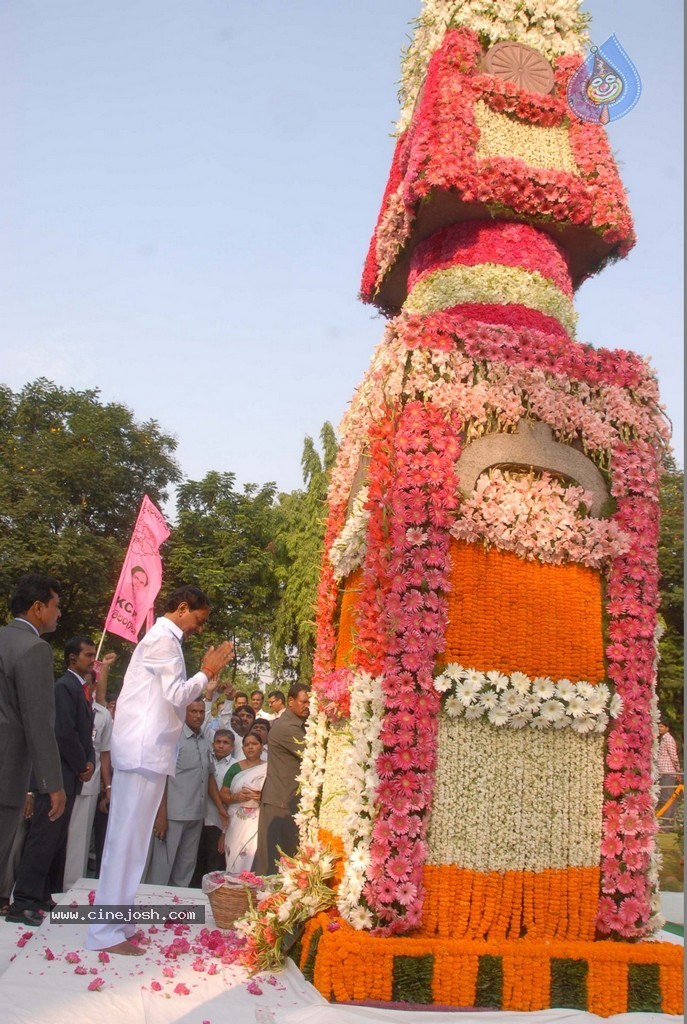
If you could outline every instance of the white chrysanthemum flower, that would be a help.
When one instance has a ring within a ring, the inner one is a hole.
[[[596,715],[604,711],[606,707],[607,700],[602,692],[593,692],[587,699],[588,710],[592,714]]]
[[[444,669],[443,675],[448,676],[450,680],[457,681],[463,677],[463,667],[456,663],[449,663]]]
[[[531,719],[530,723],[530,727],[534,729],[543,731],[547,730],[551,728],[551,724],[546,720],[539,715],[537,715]]]
[[[484,674],[474,669],[466,669],[464,672],[464,679],[466,684],[471,684],[479,689],[484,685],[485,679]]]
[[[488,690],[480,695],[478,705],[482,709],[487,710],[497,705],[499,698],[497,693],[492,690]]]
[[[506,724],[510,717],[509,711],[500,705],[488,711],[488,719],[491,724],[498,726],[502,726]]]
[[[595,720],[589,716],[584,718],[575,718],[571,723],[571,727],[577,734],[585,735],[595,730]]]
[[[541,704],[539,715],[543,721],[549,723],[554,723],[565,717],[565,710],[563,705],[558,700],[550,699]]]
[[[609,713],[612,718],[617,718],[621,713],[623,709],[623,702],[621,697],[616,692],[611,698],[609,706]]]
[[[582,697],[578,695],[574,695],[568,701],[567,714],[575,719],[580,719],[586,716],[588,712],[588,705],[586,700]]]
[[[607,714],[603,713],[598,715],[595,721],[595,731],[599,733],[604,733],[607,727],[609,722],[609,718]]]
[[[523,695],[529,691],[531,686],[531,680],[525,673],[519,672],[513,672],[510,677],[511,684],[518,694]]]
[[[611,696],[611,692],[609,686],[604,683],[598,683],[594,688],[594,692],[602,696],[605,702],[609,701]]]
[[[565,715],[559,719],[552,722],[551,724],[554,729],[563,729],[569,726],[574,720]]]
[[[491,685],[497,689],[502,689],[503,687],[508,685],[508,677],[497,670],[491,670],[486,673],[486,679]],[[500,685],[502,680],[504,682]]]
[[[466,679],[462,682],[455,683],[455,695],[465,707],[470,705],[480,693],[480,685],[473,681]]]
[[[555,692],[555,686],[552,680],[548,677],[538,677],[533,680],[532,688],[534,693],[543,700],[547,700],[553,697]]]
[[[366,869],[369,863],[369,852],[363,844],[359,844],[350,853],[347,863],[352,868],[357,868]]]
[[[453,696],[448,698],[444,707],[445,712],[452,718],[456,718],[463,714],[464,709],[464,705],[457,697]]]
[[[509,727],[515,729],[520,729],[526,727],[532,720],[532,714],[524,710],[511,716],[511,717],[508,723]]]
[[[472,705],[466,708],[464,716],[466,720],[476,720],[482,717],[485,709],[479,704]]]
[[[520,694],[514,690],[510,690],[501,695],[500,700],[500,705],[512,714],[521,711],[523,707],[523,700]]]
[[[576,686],[568,679],[562,679],[557,681],[556,686],[556,692],[559,697],[568,700],[577,695]]]
[[[366,908],[359,906],[349,914],[348,919],[349,923],[357,930],[361,930],[370,928],[373,922],[372,915]]]
[[[579,694],[588,699],[590,697],[597,691],[597,687],[587,681],[581,681],[577,683],[577,690]]]
[[[448,692],[452,687],[452,681],[447,673],[443,673],[434,679],[434,689],[441,694]]]
[[[524,703],[523,710],[531,714],[535,714],[538,713],[542,703],[542,699],[535,693],[529,693],[524,698]]]

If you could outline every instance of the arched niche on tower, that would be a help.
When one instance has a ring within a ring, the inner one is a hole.
[[[455,465],[461,490],[466,496],[472,493],[478,479],[485,471],[498,466],[521,467],[540,472],[552,473],[580,486],[591,493],[593,499],[590,514],[600,518],[610,495],[604,477],[596,465],[577,448],[555,441],[551,426],[536,420],[523,419],[519,421],[515,433],[493,433],[482,436],[467,445]]]

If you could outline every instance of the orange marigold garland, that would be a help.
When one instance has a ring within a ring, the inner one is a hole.
[[[313,963],[312,981],[325,998],[337,1001],[432,1002],[450,1007],[487,1006],[516,1011],[533,1011],[551,1006],[578,1006],[603,1017],[638,1009],[647,998],[639,986],[649,977],[664,1013],[681,1013],[682,1001],[682,948],[671,943],[624,944],[585,941],[489,939],[478,944],[469,939],[416,937],[405,936],[381,938],[358,932],[332,914],[320,914],[306,924],[299,963],[305,971]]]
[[[449,597],[449,621],[444,659],[486,671],[497,669],[503,672],[521,671],[531,675],[599,682],[605,678],[602,628],[602,600],[601,579],[597,571],[578,565],[552,566],[525,560],[512,553],[485,549],[481,544],[451,540],[451,591]]]

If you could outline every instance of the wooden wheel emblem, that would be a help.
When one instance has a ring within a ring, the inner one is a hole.
[[[510,41],[502,41],[492,46],[485,55],[485,68],[488,73],[507,81],[526,91],[542,94],[550,93],[554,85],[554,75],[551,65],[538,51],[526,45]]]

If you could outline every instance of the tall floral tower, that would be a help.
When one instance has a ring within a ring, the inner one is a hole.
[[[575,340],[574,292],[584,279],[628,252],[635,240],[625,194],[601,124],[580,120],[565,101],[568,82],[582,60],[586,29],[576,0],[426,0],[403,66],[403,107],[391,172],[364,271],[361,295],[389,315],[388,327],[341,426],[341,449],[333,475],[319,600],[316,669],[302,783],[303,837],[318,833],[344,853],[336,919],[317,917],[306,928],[301,962],[326,998],[528,1009],[580,1005],[601,1016],[639,1009],[681,1012],[680,948],[644,940],[658,927],[655,831],[655,637],[657,604],[658,470],[666,433],[652,369],[632,352],[597,349]]]

